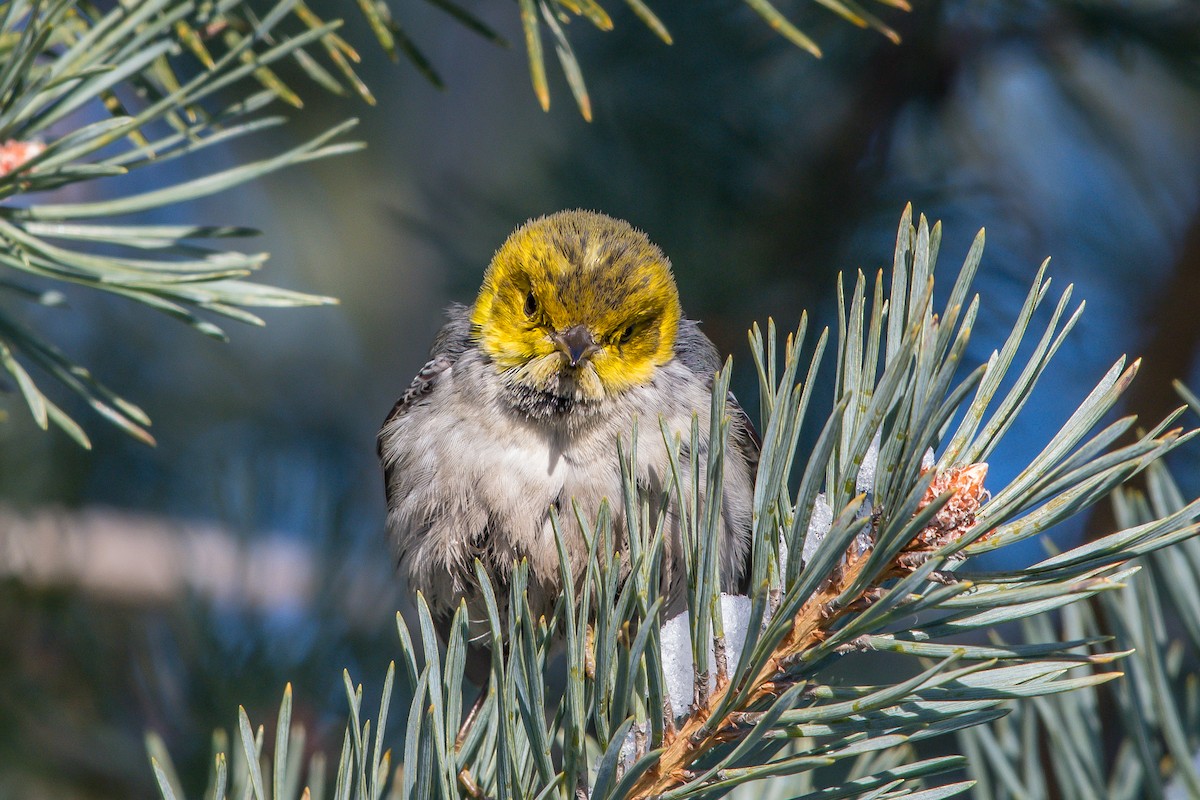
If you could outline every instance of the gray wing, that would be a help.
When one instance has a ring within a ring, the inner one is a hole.
[[[721,360],[715,347],[705,334],[701,332],[696,321],[684,319],[680,324],[675,349],[675,356],[695,374],[703,376],[711,390],[713,376],[721,368]],[[747,414],[731,391],[726,400],[731,422],[731,440],[738,453],[746,461],[752,477],[756,476],[761,446],[761,440]]]
[[[731,391],[727,398],[726,408],[730,419],[730,436],[727,457],[741,461],[750,483],[747,487],[751,495],[737,499],[744,504],[744,515],[734,515],[731,511],[737,504],[727,493],[723,512],[728,532],[745,541],[749,540],[753,485],[757,472],[761,447],[761,442],[750,419]],[[722,365],[715,347],[701,331],[694,321],[684,320],[680,326],[676,347],[676,357],[694,373],[704,378],[710,391],[715,373]],[[730,564],[734,571],[728,576],[732,580],[729,590],[744,593],[751,569],[749,561],[751,553],[748,548],[738,563]],[[729,476],[734,470],[727,464],[726,492],[730,491]]]
[[[470,327],[469,308],[460,304],[453,304],[447,310],[447,321],[435,338],[430,351],[430,357],[397,401],[384,421],[377,439],[377,452],[384,470],[385,492],[390,485],[391,466],[383,461],[383,433],[391,422],[423,401],[436,387],[439,377],[456,362],[469,344]]]

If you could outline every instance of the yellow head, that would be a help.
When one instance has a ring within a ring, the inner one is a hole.
[[[595,212],[565,211],[528,222],[513,233],[499,249],[488,268],[471,316],[473,335],[511,387],[581,401],[594,401],[650,381],[656,369],[671,360],[681,314],[678,292],[666,257],[645,235],[627,223]]]

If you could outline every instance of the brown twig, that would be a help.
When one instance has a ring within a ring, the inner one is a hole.
[[[951,498],[892,564],[885,568],[849,603],[838,604],[834,602],[861,576],[870,551],[855,555],[852,548],[833,570],[822,586],[805,602],[793,620],[792,629],[755,676],[745,701],[721,719],[711,718],[733,687],[729,682],[720,679],[712,692],[703,696],[675,736],[665,738],[663,751],[658,763],[643,774],[630,793],[631,798],[654,798],[695,778],[688,768],[712,748],[740,737],[751,717],[747,712],[765,700],[779,695],[791,682],[785,676],[805,652],[825,641],[836,622],[844,615],[860,611],[880,599],[881,582],[910,573],[925,559],[914,559],[913,555],[924,555],[972,530],[979,507],[989,498],[983,482],[987,472],[987,464],[972,464],[951,468],[937,475],[918,507],[923,508],[947,490],[954,490]]]
[[[728,682],[717,686],[704,705],[696,708],[672,739],[666,743],[658,763],[642,775],[628,796],[632,798],[651,798],[688,782],[688,766],[714,747],[738,736],[737,729],[745,718],[734,713],[719,720],[711,719],[713,711],[720,705],[732,687]],[[829,628],[846,610],[842,609],[830,615],[826,611],[832,603],[858,576],[866,562],[866,558],[849,556],[844,568],[836,571],[836,578],[829,581],[806,601],[794,619],[792,629],[753,680],[753,688],[742,707],[748,708],[778,693],[777,679],[786,672],[788,661],[825,640]]]

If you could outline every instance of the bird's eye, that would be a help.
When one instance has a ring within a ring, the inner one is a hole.
[[[619,344],[626,344],[631,340],[635,331],[635,325],[631,324],[622,331],[619,340]]]
[[[539,306],[537,299],[532,291],[530,291],[525,298],[524,311],[527,316],[532,317],[538,312]]]

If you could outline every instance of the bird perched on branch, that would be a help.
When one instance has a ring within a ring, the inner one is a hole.
[[[684,319],[668,258],[646,236],[625,222],[592,212],[566,211],[530,221],[516,230],[495,254],[473,307],[453,305],[425,364],[387,417],[377,439],[388,504],[388,526],[402,576],[425,596],[434,617],[445,627],[463,597],[467,602],[473,640],[486,639],[487,616],[473,564],[480,558],[502,598],[515,561],[528,559],[530,610],[549,616],[563,588],[550,510],[559,508],[568,555],[579,576],[588,556],[571,510],[574,500],[591,521],[607,497],[619,542],[624,523],[618,436],[628,442],[635,418],[641,419],[635,474],[643,498],[669,515],[663,567],[664,592],[677,605],[683,601],[683,557],[673,492],[666,493],[670,458],[659,431],[659,419],[689,444],[693,414],[700,414],[703,456],[714,375],[721,364],[713,345],[692,320]],[[728,407],[731,423],[724,464],[719,549],[723,584],[734,585],[743,571],[751,525],[752,485],[759,447],[748,419],[731,395]]]

